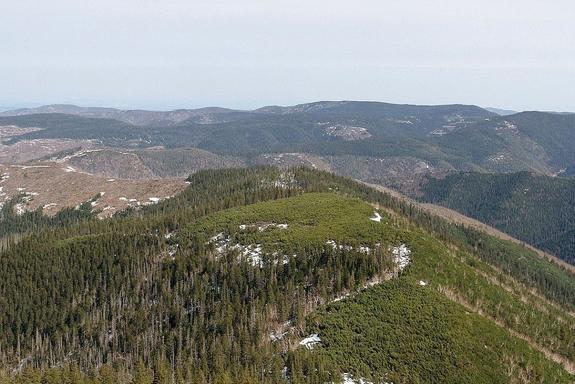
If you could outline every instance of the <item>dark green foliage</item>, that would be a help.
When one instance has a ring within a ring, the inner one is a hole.
[[[380,368],[366,370],[365,363],[353,364],[353,373],[368,375],[396,374],[394,382],[415,382],[416,378],[447,378],[456,383],[468,378],[501,378],[501,362],[488,373],[481,366],[458,369],[463,363],[473,364],[475,352],[486,364],[503,355],[519,365],[510,375],[518,378],[524,368],[537,379],[543,375],[562,383],[571,379],[560,367],[491,322],[475,316],[467,324],[462,307],[446,300],[439,292],[453,292],[515,332],[528,335],[537,343],[567,358],[573,359],[573,321],[558,304],[570,309],[575,307],[575,285],[573,276],[522,248],[450,224],[356,182],[327,173],[300,168],[283,171],[272,168],[203,171],[189,177],[190,186],[175,198],[107,220],[90,220],[43,230],[25,237],[0,254],[0,360],[7,369],[22,365],[43,369],[44,380],[72,382],[209,383],[283,383],[282,368],[286,366],[293,382],[337,382],[346,366],[328,349],[289,352],[284,343],[271,343],[269,333],[289,319],[294,328],[284,342],[293,344],[329,319],[320,316],[318,322],[305,319],[326,302],[346,292],[354,292],[373,279],[399,274],[391,262],[391,248],[406,242],[413,251],[413,263],[399,276],[400,282],[385,282],[380,288],[391,301],[397,300],[399,313],[412,313],[396,338],[405,337],[405,345],[392,340],[371,355],[372,361],[386,361]],[[221,232],[240,245],[261,244],[265,252],[261,267],[240,256],[238,249],[218,254],[209,238]],[[345,324],[362,323],[366,313],[388,312],[390,302],[367,299],[361,307],[350,307]],[[399,364],[390,364],[388,359],[408,353],[418,336],[428,348],[410,355],[423,357],[416,371],[409,373]],[[430,280],[430,296],[413,294],[413,301],[407,300],[411,293],[403,284],[416,285],[418,279]],[[379,336],[367,332],[367,342],[349,354],[349,361],[359,361],[358,353],[370,353]],[[273,228],[262,230],[239,226],[271,223],[288,223],[287,229]],[[380,205],[383,218],[379,223],[368,220],[375,209],[366,201]],[[415,325],[432,314],[438,321],[419,330]],[[351,248],[335,250],[324,243],[329,239]],[[376,292],[369,289],[353,297],[360,302]],[[331,342],[336,346],[348,336],[335,332]],[[444,355],[432,352],[434,344],[449,347]],[[502,349],[494,352],[482,352],[482,343]],[[513,287],[509,290],[499,287],[484,275]],[[359,246],[369,246],[375,252],[367,254],[359,251]],[[66,368],[46,369],[66,361]],[[346,308],[350,299],[341,301],[338,308]],[[466,346],[458,338],[467,336]]]
[[[354,377],[367,377],[376,382],[383,380],[396,383],[501,383],[508,382],[510,377],[524,377],[530,382],[554,383],[569,382],[570,377],[555,370],[550,364],[531,352],[526,342],[510,337],[503,328],[496,327],[488,320],[470,313],[435,290],[419,286],[403,278],[374,288],[343,302],[332,304],[309,318],[310,329],[320,332],[324,347],[317,350],[317,354],[335,362],[341,372],[353,372]]]
[[[100,140],[104,143],[111,145],[140,145],[144,142],[149,141],[148,136],[138,128],[126,123],[111,119],[88,118],[62,114],[38,114],[34,115],[9,117],[0,117],[0,125],[16,125],[22,127],[27,127],[42,128],[42,130],[31,132],[6,141],[5,143],[9,144],[26,139],[52,139],[59,138],[82,139]]]
[[[459,124],[493,116],[490,112],[474,106],[457,105],[429,106],[398,105],[368,102],[327,102],[298,106],[281,110],[268,108],[252,112],[226,112],[217,116],[212,123],[199,123],[194,117],[174,126],[173,124],[136,127],[126,123],[110,119],[96,119],[60,114],[44,114],[9,117],[0,117],[0,123],[29,127],[41,127],[45,130],[25,134],[12,139],[9,143],[25,139],[51,138],[97,139],[108,145],[150,147],[162,145],[171,148],[195,147],[222,154],[252,155],[265,152],[306,151],[323,154],[358,154],[374,156],[400,154],[419,149],[423,152],[429,152],[427,143],[422,141],[431,131],[451,122]],[[368,129],[373,138],[354,142],[346,142],[326,134],[324,130],[326,124],[349,126],[358,126]]]
[[[570,263],[575,265],[575,180],[547,177],[524,172],[513,174],[487,174],[471,173],[450,175],[444,179],[431,179],[422,187],[423,197],[425,201],[443,205],[493,226],[536,247],[550,252]]]
[[[17,234],[21,235],[48,227],[61,227],[68,226],[77,222],[96,218],[91,202],[97,200],[98,196],[80,205],[76,208],[65,208],[59,211],[53,216],[44,215],[41,207],[33,211],[26,211],[19,215],[15,211],[15,206],[23,201],[24,196],[20,196],[10,200],[3,205],[0,211],[0,238],[4,237],[11,234]]]
[[[9,139],[8,144],[25,139],[48,138],[96,139],[107,145],[117,146],[183,148],[195,147],[222,155],[240,155],[243,161],[249,161],[251,156],[271,152],[306,152],[326,156],[344,156],[379,158],[409,157],[426,162],[441,170],[484,171],[506,172],[526,170],[550,174],[575,165],[575,115],[532,112],[517,113],[511,116],[497,116],[479,107],[459,105],[435,106],[419,106],[361,102],[322,102],[284,108],[272,107],[249,112],[214,111],[206,121],[202,114],[179,123],[158,121],[153,125],[137,126],[111,119],[100,119],[58,114],[45,114],[9,117],[0,117],[0,124],[45,128],[41,131],[31,132]],[[360,140],[347,141],[325,133],[328,126],[365,128],[371,136]],[[167,157],[164,166],[152,161],[160,171],[174,163],[187,166],[187,161]],[[221,161],[234,159],[216,159]]]

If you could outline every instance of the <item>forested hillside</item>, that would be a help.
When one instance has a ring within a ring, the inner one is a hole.
[[[488,174],[470,173],[450,175],[443,179],[431,179],[422,187],[423,197],[425,201],[443,205],[495,227],[536,247],[550,252],[572,264],[575,264],[575,179],[555,178],[523,172],[512,174]]]
[[[462,105],[427,106],[401,105],[372,102],[339,101],[335,102],[320,102],[284,107],[266,107],[251,111],[233,111],[215,108],[166,112],[134,111],[117,111],[97,113],[90,109],[72,109],[75,115],[57,114],[25,114],[29,112],[52,110],[47,108],[22,112],[15,111],[16,116],[0,116],[0,126],[14,126],[38,129],[10,136],[4,143],[10,146],[20,143],[41,140],[90,140],[91,143],[119,148],[153,148],[164,151],[163,155],[158,152],[155,165],[164,173],[175,174],[174,157],[182,155],[180,150],[194,148],[210,152],[197,153],[198,158],[219,157],[249,164],[258,156],[266,154],[282,154],[299,153],[315,155],[332,164],[335,171],[357,178],[361,175],[365,181],[402,186],[401,177],[386,173],[369,164],[383,162],[397,168],[406,161],[424,166],[426,173],[442,174],[453,171],[509,172],[530,171],[551,175],[571,170],[575,163],[575,115],[535,112],[525,112],[501,117],[479,107]],[[359,171],[354,174],[355,165],[350,167],[351,173],[342,166],[348,159],[360,163]],[[414,167],[410,167],[406,174],[413,174]],[[110,119],[110,115],[124,120]],[[68,111],[67,107],[54,110]],[[191,161],[192,167],[197,166],[197,162]],[[130,112],[140,113],[131,117]]]
[[[105,220],[89,220],[35,231],[0,253],[0,358],[2,383],[299,383],[340,382],[345,379],[407,383],[418,382],[459,383],[522,382],[571,383],[575,377],[575,281],[573,275],[524,248],[438,219],[408,204],[347,179],[304,168],[257,168],[198,172],[189,178],[189,188],[174,198]]]

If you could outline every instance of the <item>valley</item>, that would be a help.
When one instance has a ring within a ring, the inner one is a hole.
[[[506,174],[486,174],[470,173],[450,175],[443,179],[431,179],[422,187],[423,195],[421,200],[445,206],[493,226],[534,246],[556,255],[570,264],[575,264],[574,254],[575,212],[575,181],[571,179],[544,176],[525,172]]]
[[[575,53],[568,36],[575,36],[575,2],[509,1],[319,1],[56,0],[50,1],[3,1],[1,6],[0,115],[0,384],[575,384]]]
[[[572,169],[572,116],[532,113],[501,116],[474,106],[416,106],[355,102],[320,102],[287,107],[266,107],[247,112],[215,108],[161,112],[55,106],[4,112],[0,118],[0,199],[3,206],[0,238],[0,328],[7,330],[0,340],[0,383],[24,382],[141,383],[279,383],[528,382],[571,383],[575,376],[575,275],[570,242]]]

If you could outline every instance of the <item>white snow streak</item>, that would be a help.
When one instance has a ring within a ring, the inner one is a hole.
[[[321,340],[318,334],[313,334],[309,336],[300,341],[299,345],[304,346],[308,349],[312,349],[320,343],[321,343]]]
[[[392,252],[394,256],[394,260],[399,269],[402,270],[411,262],[411,250],[404,244],[402,244],[398,247],[394,247]]]
[[[377,222],[381,222],[382,217],[381,216],[378,212],[374,212],[374,216],[369,219],[372,221]]]

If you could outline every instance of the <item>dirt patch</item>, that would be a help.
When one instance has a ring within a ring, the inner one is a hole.
[[[23,208],[27,210],[32,210],[42,206],[46,214],[52,215],[65,207],[73,207],[91,199],[102,192],[102,196],[93,204],[95,210],[101,210],[100,217],[108,217],[118,211],[131,207],[153,204],[170,197],[182,191],[186,186],[185,179],[160,179],[138,180],[112,179],[79,171],[69,165],[50,162],[39,162],[32,165],[0,165],[0,182],[1,192],[0,203],[20,194],[25,194],[29,196],[28,202]]]

